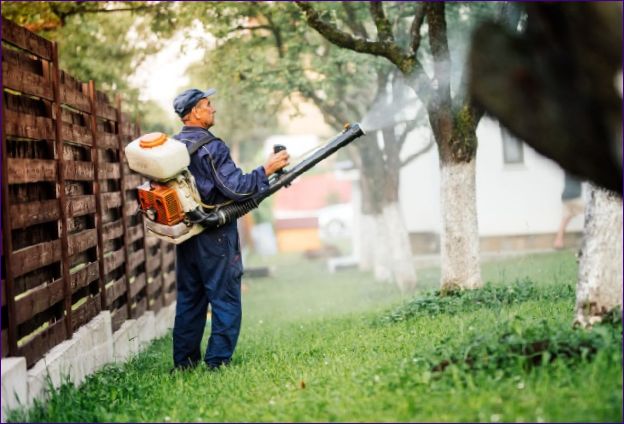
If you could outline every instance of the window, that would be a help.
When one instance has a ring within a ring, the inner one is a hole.
[[[523,146],[523,142],[512,135],[504,128],[501,125],[501,135],[503,146],[503,158],[504,164],[520,164],[524,163]]]

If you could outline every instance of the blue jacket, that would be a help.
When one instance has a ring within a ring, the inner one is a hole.
[[[191,158],[189,170],[196,180],[197,187],[203,202],[209,205],[219,204],[231,200],[238,202],[246,199],[269,188],[269,182],[262,165],[246,175],[239,169],[231,158],[229,148],[221,139],[217,138],[210,143],[201,147]],[[179,134],[175,135],[174,138],[185,143],[187,147],[207,136],[215,136],[205,128],[184,126]]]

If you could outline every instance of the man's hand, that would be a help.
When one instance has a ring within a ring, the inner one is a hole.
[[[277,153],[274,153],[270,155],[264,167],[265,172],[267,177],[273,174],[277,171],[287,166],[290,162],[289,163],[290,156],[286,150],[284,150]]]

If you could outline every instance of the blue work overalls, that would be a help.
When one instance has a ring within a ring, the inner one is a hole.
[[[212,368],[228,363],[235,349],[241,326],[241,289],[242,263],[239,239],[236,222],[232,222],[215,229],[207,230],[176,246],[176,269],[177,301],[173,337],[174,367],[184,367],[196,365],[201,359],[200,345],[205,327],[208,304],[212,305],[211,332],[204,360]],[[194,176],[203,204],[214,205],[231,200],[240,201],[268,188],[268,180],[262,165],[245,175],[232,160],[228,148],[223,141],[217,138],[192,155],[189,170]],[[174,138],[189,146],[208,136],[214,137],[206,128],[185,126]]]

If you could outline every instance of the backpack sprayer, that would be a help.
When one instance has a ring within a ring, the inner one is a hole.
[[[364,131],[357,124],[347,124],[342,132],[287,171],[282,169],[269,179],[269,188],[265,191],[240,202],[222,205],[208,211],[203,208],[200,196],[194,178],[187,168],[190,163],[190,153],[195,152],[191,145],[187,150],[186,145],[161,133],[152,133],[141,136],[133,141],[124,149],[130,169],[151,179],[137,188],[140,212],[144,214],[147,232],[163,240],[178,244],[207,229],[215,228],[234,221],[259,206],[262,201],[282,188],[290,185],[294,179],[357,138],[363,135]],[[275,145],[273,151],[283,150],[283,146]]]

